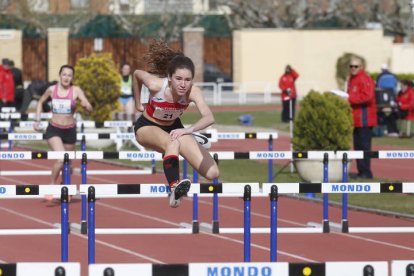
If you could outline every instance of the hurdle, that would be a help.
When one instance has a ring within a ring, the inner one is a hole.
[[[222,160],[245,159],[290,159],[293,155],[298,158],[315,159],[321,159],[327,152],[329,159],[335,159],[343,158],[344,154],[356,159],[368,155],[374,158],[391,159],[414,159],[414,151],[376,151],[372,152],[352,151],[324,152],[315,152],[311,151],[307,152],[271,151],[254,151],[250,152],[210,152],[210,154],[217,154]],[[87,153],[89,159],[99,159],[116,158],[123,159],[148,161],[151,160],[162,160],[161,154],[154,152],[141,152],[137,151],[125,152],[85,152],[79,151],[81,152],[75,152],[75,159],[79,159],[83,153]],[[37,158],[47,158],[47,153],[32,153],[32,157]],[[343,228],[346,229],[347,218],[346,217],[346,208],[344,207],[343,211],[344,215],[343,224]],[[329,223],[327,220],[327,216],[324,215],[324,225],[329,227]],[[0,152],[0,160],[5,155]],[[313,193],[314,191],[310,189],[308,193]],[[213,217],[213,223],[218,220]],[[358,230],[353,228],[352,231],[356,231]],[[19,155],[17,159],[22,159]],[[398,231],[402,231],[402,229],[397,229]],[[326,202],[323,206],[327,206]],[[362,231],[364,229],[358,229]]]
[[[351,275],[372,276],[388,276],[388,262],[384,261],[362,261],[360,262],[336,262],[314,263],[289,263],[285,262],[271,263],[263,262],[237,263],[199,263],[177,264],[91,264],[88,266],[89,276],[131,275],[150,276],[199,276],[222,275],[267,275],[290,276],[306,275],[333,276],[347,276]],[[397,274],[393,272],[393,276],[400,276],[406,274]]]
[[[368,183],[263,183],[262,188],[264,193],[270,192],[272,185],[277,185],[279,194],[304,193],[311,191],[317,193],[342,193],[340,194],[349,193],[414,193],[414,183],[404,182],[406,183],[380,183],[370,182]],[[348,233],[414,233],[414,227],[348,227]]]
[[[66,151],[53,151],[48,154],[45,152],[38,152],[20,151],[18,152],[0,152],[0,160],[20,160],[43,159],[59,160],[63,159],[63,184],[70,184],[70,163],[69,159],[74,157],[76,152]],[[38,175],[51,175],[51,171],[39,170],[26,170],[22,171],[0,171],[0,176],[7,176]]]
[[[26,120],[30,119],[32,120],[37,119],[36,114],[37,113],[34,113],[22,114],[18,112],[12,111],[13,112],[1,113],[0,114],[0,119],[4,120],[17,119]],[[43,112],[41,113],[40,114],[40,119],[48,119],[52,118],[52,113],[50,112]]]
[[[90,154],[88,155],[97,159],[109,159],[114,154],[109,154],[103,155],[98,152],[84,151],[51,151],[47,152],[39,151],[41,152],[33,151],[9,151],[7,152],[0,152],[0,160],[32,160],[38,159],[61,160],[65,158],[65,154],[68,154],[68,159],[81,159],[83,153]],[[150,169],[144,169],[140,170],[121,170],[117,171],[99,170],[89,170],[88,174],[95,175],[106,175],[110,174],[125,175],[133,175],[152,174],[154,170]],[[15,171],[0,171],[0,176],[14,176],[29,175],[42,176],[51,174],[50,170],[33,170]],[[137,151],[135,152],[129,153],[119,158],[127,160],[130,158],[126,155],[134,154],[132,155],[148,156],[153,154],[144,154],[141,152]],[[69,170],[70,169],[68,166],[68,177],[70,177]],[[71,183],[70,179],[64,183]],[[74,170],[77,172],[82,173],[81,171]],[[64,167],[64,173],[66,168]]]
[[[151,198],[158,197],[168,197],[168,191],[165,184],[95,184],[93,185],[81,185],[79,191],[82,196],[88,194],[88,247],[89,263],[95,263],[95,234],[193,234],[193,229],[184,225],[180,228],[104,228],[100,229],[95,227],[95,198],[124,198],[147,197]],[[224,196],[243,196],[244,188],[240,183],[229,183],[226,185],[210,185],[192,184],[188,196],[195,194],[202,196],[211,196],[215,193],[219,192]],[[251,183],[255,191],[259,191],[259,183]]]
[[[404,275],[409,276],[414,274],[414,260],[393,260],[391,263],[391,267],[392,275]]]
[[[60,228],[46,229],[0,229],[0,235],[61,235],[61,262],[68,262],[68,247],[69,221],[68,195],[77,195],[76,187],[73,185],[0,185],[0,199],[23,199],[44,198],[45,195],[60,196],[61,202],[61,223]]]
[[[14,263],[0,264],[0,269],[1,275],[10,276],[32,276],[35,272],[37,276],[38,275],[43,275],[66,276],[80,276],[80,263],[68,262],[56,263],[58,262],[17,262],[19,263]]]
[[[220,233],[233,234],[244,233],[244,262],[250,262],[250,237],[251,233],[271,233],[271,248],[270,257],[272,261],[276,261],[277,243],[277,233],[279,230],[277,227],[277,187],[274,183],[270,193],[266,190],[260,190],[259,183],[247,183],[243,186],[239,183],[218,183],[214,184],[193,184],[188,192],[188,196],[193,196],[198,193],[201,196],[210,196],[219,194],[224,197],[243,196],[244,204],[244,226],[242,229],[238,228],[222,228]],[[160,197],[167,197],[167,190],[164,184],[95,184],[93,185],[80,185],[80,195],[88,193],[88,237],[89,263],[95,263],[95,234],[189,234],[194,233],[189,227],[185,228],[106,228],[96,229],[95,224],[95,198],[103,198]],[[250,202],[252,194],[263,197],[269,196],[271,202],[270,206],[271,212],[271,223],[270,227],[262,228],[251,228],[250,221]],[[297,233],[300,231],[308,233],[323,233],[322,229],[306,231],[304,229],[292,228],[285,228],[285,233]]]

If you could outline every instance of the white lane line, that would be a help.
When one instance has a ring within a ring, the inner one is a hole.
[[[129,249],[112,244],[98,239],[95,239],[95,243],[98,244],[102,245],[121,252],[132,255],[133,256],[138,257],[151,262],[163,264],[165,263],[159,260]],[[40,224],[46,225],[50,227],[54,227],[54,224],[44,220],[32,217],[8,208],[2,207],[0,207],[1,210],[8,212],[12,214],[26,219],[32,221],[34,221]],[[89,238],[88,237],[82,234],[74,233],[73,232],[69,235],[74,235],[83,239],[87,240]]]
[[[11,177],[4,176],[0,176],[0,180],[1,179],[8,181],[7,185],[8,184],[17,184],[15,185],[23,184],[21,185],[25,184],[29,184],[26,182],[22,182],[24,181],[17,180]]]
[[[107,204],[101,202],[97,202],[100,206],[115,210],[131,215],[145,218],[151,220],[175,226],[180,226],[180,224],[175,223],[175,222],[157,218],[153,216],[146,215],[144,214],[119,207],[117,207]],[[199,231],[202,233],[212,237],[221,239],[240,244],[244,244],[244,240],[232,238],[203,231]],[[311,262],[316,262],[316,260],[309,259],[301,256],[278,250],[277,252],[282,255],[288,256],[302,261]],[[255,248],[256,248],[270,252],[270,248],[253,243],[250,245]]]
[[[50,169],[51,171],[51,167],[46,166],[41,164],[37,164],[33,162],[31,162],[20,160],[9,160],[18,164],[22,164],[23,166],[27,166],[27,163],[30,163],[31,166],[35,168],[42,169]]]
[[[243,213],[244,211],[239,208],[237,208],[220,203],[220,208],[222,208],[237,212],[239,213]],[[307,224],[299,223],[291,220],[283,219],[278,217],[278,221],[284,222],[287,223],[298,226],[307,226]],[[258,217],[265,218],[270,220],[270,216],[255,212],[250,212],[252,213],[250,214]],[[202,200],[199,199],[199,202],[204,204],[212,206],[214,204],[210,201]]]
[[[0,205],[0,209],[6,212],[8,212],[14,215],[19,216],[28,220],[30,220],[40,224],[46,225],[53,228],[54,224],[41,219],[35,218],[31,216],[23,214],[23,213],[16,211],[5,207],[1,207]]]
[[[364,237],[356,235],[353,235],[345,233],[332,232],[332,233],[337,235],[341,235],[352,238],[365,241],[387,246],[393,247],[404,250],[413,251],[414,251],[414,248],[400,245],[393,243],[386,242],[374,239]]]
[[[27,167],[29,166],[34,168],[43,169],[49,169],[51,170],[50,166],[47,166],[33,163],[33,162],[24,161],[14,160],[7,160],[7,162],[11,162],[19,164],[25,166],[23,167]],[[27,180],[26,182],[12,178],[13,177],[1,176],[0,175],[0,179],[3,179],[9,182],[9,183],[6,184],[28,184]],[[46,184],[48,183],[44,183],[42,184]],[[1,170],[1,165],[0,168]]]
[[[290,257],[301,260],[307,262],[319,262],[316,260],[310,259],[305,257],[290,253],[289,253],[285,251],[277,250],[277,252],[278,254]],[[199,231],[202,233],[213,237],[231,241],[236,243],[243,244],[244,244],[244,241],[228,237],[221,235],[219,235],[203,231]],[[252,247],[264,250],[270,252],[270,248],[253,243],[251,245]]]
[[[98,205],[111,209],[131,215],[136,216],[151,220],[158,222],[164,223],[172,226],[176,226],[180,227],[180,225],[181,224],[170,221],[162,219],[149,215],[148,215],[138,212],[133,211],[126,209],[101,202],[97,202],[94,204]]]

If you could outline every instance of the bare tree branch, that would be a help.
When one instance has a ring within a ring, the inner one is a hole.
[[[217,0],[217,4],[223,6],[227,6],[232,13],[225,15],[231,27],[236,29],[243,28],[271,27],[272,28],[302,28],[311,26],[316,23],[334,19],[342,26],[349,28],[365,28],[368,22],[378,22],[382,24],[386,30],[396,33],[407,33],[410,29],[410,19],[412,12],[407,0],[350,0],[346,1],[336,0],[317,0],[313,1],[301,0],[259,0],[255,1],[233,0]]]
[[[0,12],[3,13],[11,3],[11,1],[9,0],[0,0]]]

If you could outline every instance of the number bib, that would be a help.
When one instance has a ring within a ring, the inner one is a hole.
[[[121,87],[121,94],[124,95],[132,95],[132,90],[130,84],[128,83],[124,84],[124,82]]]
[[[155,109],[152,117],[157,119],[166,121],[173,120],[174,120],[178,118],[183,114],[184,110],[182,109],[164,109],[166,108],[155,107]]]
[[[69,114],[72,112],[71,105],[71,100],[67,99],[53,99],[52,102],[52,111],[53,113],[64,114]]]

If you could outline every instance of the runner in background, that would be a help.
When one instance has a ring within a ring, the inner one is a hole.
[[[59,71],[59,81],[58,83],[47,88],[46,92],[41,96],[37,104],[36,113],[36,122],[34,126],[35,131],[40,131],[40,115],[42,111],[44,102],[50,97],[52,100],[52,117],[46,130],[45,137],[50,147],[54,151],[72,151],[75,149],[76,137],[76,123],[74,118],[74,114],[76,109],[77,100],[79,100],[81,106],[91,113],[92,107],[81,88],[77,86],[73,86],[72,83],[74,75],[74,68],[69,65],[63,65]],[[59,184],[59,177],[63,167],[63,161],[58,159],[52,168],[51,180],[51,184]],[[52,198],[46,198],[50,200]]]
[[[130,119],[132,115],[133,113],[134,115],[134,109],[135,105],[132,90],[132,81],[131,68],[129,64],[126,63],[122,65],[121,70],[121,94],[119,100],[120,103],[122,108],[122,112],[123,112],[126,118],[124,119]]]

